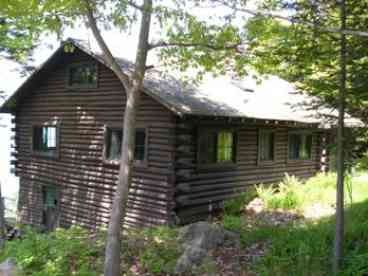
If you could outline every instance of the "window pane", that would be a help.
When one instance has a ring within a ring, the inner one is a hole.
[[[300,157],[301,139],[301,135],[299,134],[290,134],[289,137],[289,159],[299,159]]]
[[[108,129],[107,133],[106,148],[106,159],[111,160],[120,160],[121,156],[121,148],[122,144],[123,134],[122,130],[116,129]],[[145,129],[137,129],[135,135],[135,147],[134,152],[135,156],[135,160],[143,161],[145,158],[146,145],[145,142],[146,138],[146,134]]]
[[[274,158],[274,133],[272,132],[261,132],[260,135],[259,143],[260,159],[262,161],[266,161],[273,160]]]
[[[120,130],[110,130],[108,131],[107,152],[107,159],[114,160],[119,160],[121,156],[121,151],[122,135],[122,131]]]
[[[146,134],[145,129],[138,129],[136,130],[135,143],[135,152],[134,157],[135,155],[135,160],[143,161],[145,158],[145,150]]]
[[[47,127],[43,129],[46,131],[47,140],[45,142],[47,149],[56,148],[56,127]]]
[[[234,141],[232,132],[219,132],[217,136],[217,162],[222,162],[233,161],[233,147]]]
[[[312,135],[305,135],[304,137],[303,150],[303,158],[307,159],[311,159],[312,147]]]
[[[70,67],[69,72],[69,85],[72,86],[94,86],[97,82],[97,73],[95,64],[81,64],[83,65],[74,66]]]
[[[205,132],[207,133],[202,133],[200,134],[199,143],[199,163],[204,164],[215,163],[216,161],[216,154],[215,156],[216,150],[215,151],[216,145],[216,138],[217,138],[215,133]]]
[[[47,152],[48,151],[52,151],[56,149],[56,127],[52,126],[47,126],[43,127],[34,127],[33,130],[33,149],[37,151],[43,151]]]

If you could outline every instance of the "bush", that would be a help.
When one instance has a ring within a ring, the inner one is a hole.
[[[277,208],[288,209],[292,209],[296,208],[300,204],[299,195],[299,191],[302,187],[302,183],[294,176],[290,176],[286,174],[284,180],[277,186],[272,185],[268,187],[263,186],[259,186],[257,189],[258,195],[265,203],[268,208],[276,209]]]
[[[58,229],[54,232],[47,234],[39,233],[29,228],[25,229],[25,236],[21,239],[12,241],[7,243],[5,248],[0,255],[0,260],[3,261],[8,258],[14,258],[17,264],[26,275],[44,276],[49,275],[87,275],[100,275],[102,267],[103,239],[99,237],[92,239],[87,230],[74,226],[67,230],[63,229]]]
[[[174,271],[177,259],[180,254],[180,249],[178,244],[177,239],[178,234],[176,229],[165,226],[155,228],[147,229],[140,231],[136,232],[140,239],[143,239],[144,243],[142,245],[138,250],[137,255],[141,264],[152,274],[156,275],[160,275],[163,273],[168,274],[172,274]]]
[[[242,228],[242,219],[240,216],[228,215],[225,214],[223,218],[223,227],[227,230],[240,232]]]
[[[226,200],[224,203],[224,213],[230,215],[239,215],[244,207],[245,206],[253,199],[257,196],[256,190],[253,188],[248,188],[247,191],[246,191],[242,193],[238,196],[232,199]]]

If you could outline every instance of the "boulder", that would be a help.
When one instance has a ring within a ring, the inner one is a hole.
[[[8,259],[1,263],[0,266],[0,276],[14,276],[19,275],[19,270],[16,265],[14,261],[12,259]]]
[[[240,244],[240,238],[238,234],[227,231],[218,225],[207,223],[209,222],[198,222],[189,225],[182,228],[179,234],[179,238],[183,251],[176,264],[176,273],[180,274],[187,271],[194,266],[200,265],[203,259],[208,256],[210,251],[215,250],[222,246],[239,248]]]

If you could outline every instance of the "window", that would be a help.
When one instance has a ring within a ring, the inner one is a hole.
[[[289,159],[295,160],[300,159],[311,159],[312,153],[312,136],[311,134],[299,133],[293,133],[289,134]]]
[[[258,147],[259,161],[262,162],[269,161],[273,161],[274,159],[274,149],[275,149],[274,145],[275,139],[275,135],[273,131],[267,130],[260,130],[259,133],[259,142]]]
[[[122,143],[123,133],[121,129],[116,129],[108,128],[106,133],[105,154],[105,158],[108,160],[116,160],[114,161],[120,160],[121,154],[121,147]],[[135,137],[135,149],[134,151],[135,161],[144,162],[146,158],[146,131],[143,127],[136,130]]]
[[[71,87],[84,87],[88,88],[97,86],[97,65],[92,63],[91,64],[87,63],[83,64],[81,64],[73,65],[69,66],[68,70],[68,86]]]
[[[227,163],[233,163],[235,160],[235,136],[234,132],[230,131],[207,131],[199,134],[199,145],[198,156],[199,164],[204,164]]]
[[[38,152],[47,155],[51,156],[56,155],[57,151],[57,127],[55,126],[34,126],[33,129],[33,139],[32,148],[34,152]]]

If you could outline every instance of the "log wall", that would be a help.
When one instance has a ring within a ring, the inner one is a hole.
[[[312,128],[313,135],[312,156],[311,160],[288,160],[288,131],[298,129],[303,126],[290,125],[273,125],[269,123],[260,121],[256,122],[248,121],[241,123],[221,122],[193,119],[189,118],[177,121],[176,172],[176,213],[179,223],[186,223],[205,218],[212,212],[222,208],[223,200],[231,198],[243,191],[250,185],[262,183],[266,184],[280,181],[286,173],[302,178],[306,178],[312,176],[321,169],[322,145],[323,134]],[[210,125],[217,128],[226,128],[231,127],[235,129],[237,133],[236,162],[235,166],[230,168],[224,167],[218,167],[211,169],[202,169],[197,167],[197,131],[202,127]],[[275,130],[275,161],[270,164],[258,164],[258,129],[271,128]]]
[[[116,185],[118,166],[106,163],[103,158],[104,140],[104,125],[122,125],[126,98],[122,85],[111,71],[102,64],[98,64],[98,88],[72,89],[66,87],[67,65],[76,62],[94,61],[91,57],[78,50],[73,53],[65,53],[59,63],[47,69],[49,74],[28,90],[27,95],[17,107],[15,123],[15,136],[16,173],[20,178],[20,186],[19,209],[22,223],[40,225],[42,218],[42,186],[52,184],[60,188],[60,225],[66,227],[72,224],[77,224],[92,228],[107,224],[109,217],[109,212]],[[141,125],[147,128],[148,142],[147,166],[135,166],[125,222],[126,226],[148,226],[170,222],[173,199],[174,159],[174,137],[175,117],[170,111],[148,96],[143,95],[137,121]],[[60,124],[59,159],[36,156],[31,151],[32,125],[38,125],[55,121]]]

